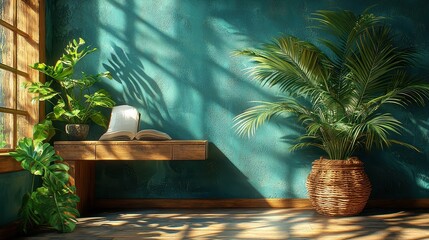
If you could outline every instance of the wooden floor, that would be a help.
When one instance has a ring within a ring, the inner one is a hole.
[[[319,215],[312,210],[282,209],[199,209],[195,210],[149,210],[114,212],[96,214],[92,217],[80,218],[78,226],[73,233],[63,234],[48,232],[29,237],[21,238],[30,240],[43,239],[78,239],[82,240],[109,239],[221,239],[326,239],[332,240],[339,239],[397,239],[401,240],[408,239],[429,239],[429,209],[416,211],[368,210],[358,216],[348,217],[327,217]]]

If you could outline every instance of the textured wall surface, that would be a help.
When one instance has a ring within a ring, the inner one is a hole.
[[[0,226],[7,224],[17,219],[17,214],[21,206],[21,202],[24,195],[28,191],[31,186],[31,175],[26,172],[22,171],[21,172],[0,174]]]
[[[278,119],[260,128],[254,138],[239,138],[233,131],[233,117],[251,105],[251,100],[272,100],[279,96],[277,89],[265,89],[251,81],[243,70],[251,64],[244,58],[231,56],[232,50],[255,46],[282,34],[291,34],[313,42],[318,36],[316,30],[307,28],[311,13],[317,10],[342,8],[360,12],[368,6],[376,4],[372,11],[377,14],[388,16],[395,30],[406,35],[406,40],[417,46],[422,55],[422,65],[428,68],[429,56],[429,19],[426,14],[429,4],[426,0],[405,1],[399,0],[382,1],[322,0],[206,0],[105,0],[77,1],[57,0],[48,2],[50,16],[48,24],[48,55],[51,62],[57,59],[66,43],[71,39],[81,37],[100,50],[84,61],[82,69],[89,72],[110,71],[115,79],[99,84],[112,93],[118,104],[129,104],[138,108],[142,115],[141,127],[161,129],[176,139],[206,139],[210,141],[208,161],[184,162],[153,162],[146,161],[97,163],[96,195],[101,198],[306,198],[305,179],[311,167],[311,162],[321,154],[311,150],[289,153],[287,137],[295,136],[302,131],[294,119]],[[428,108],[408,109],[399,116],[411,130],[400,138],[420,147],[422,154],[399,148],[361,154],[374,187],[372,198],[429,198],[429,158],[428,139],[429,123]],[[90,137],[97,140],[103,130],[94,127]]]

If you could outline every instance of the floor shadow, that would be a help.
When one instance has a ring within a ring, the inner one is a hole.
[[[318,215],[312,210],[284,209],[238,209],[172,210],[165,209],[163,210],[150,210],[111,212],[102,213],[89,217],[79,219],[79,223],[75,232],[61,235],[61,239],[103,239],[107,238],[122,239],[136,238],[143,239],[272,239],[335,239],[339,240],[354,239],[411,239],[416,240],[429,238],[429,211],[397,211],[393,212],[380,210],[374,211],[370,214],[350,217],[329,217]],[[58,238],[59,233],[42,233],[37,235],[21,239],[28,239],[44,237],[50,239]]]

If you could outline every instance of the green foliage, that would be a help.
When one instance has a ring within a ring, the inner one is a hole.
[[[306,128],[306,133],[297,139],[297,143],[290,150],[311,146],[323,149],[331,159],[346,159],[362,148],[369,151],[374,147],[383,148],[395,143],[417,150],[409,144],[391,139],[390,133],[400,134],[404,129],[403,124],[383,107],[388,104],[404,107],[413,104],[423,104],[429,97],[429,84],[408,73],[414,62],[415,50],[409,47],[399,47],[389,27],[383,24],[383,18],[366,12],[358,16],[349,11],[317,11],[312,19],[318,23],[314,27],[324,32],[329,38],[319,40],[330,52],[326,53],[311,43],[292,36],[283,36],[257,49],[238,50],[236,54],[250,57],[254,65],[248,70],[254,79],[262,85],[279,88],[284,95],[278,102],[259,102],[259,105],[249,108],[234,119],[237,132],[241,135],[253,135],[258,127],[275,116],[287,114],[296,116],[301,124]]]
[[[2,148],[6,146],[7,145],[6,136],[4,132],[4,125],[2,124],[0,124],[0,148]]]
[[[15,151],[9,154],[19,162],[23,168],[35,176],[40,176],[42,180],[42,186],[34,190],[34,185],[31,192],[25,194],[20,212],[23,222],[23,231],[27,232],[37,226],[48,226],[61,232],[69,232],[74,231],[79,213],[76,209],[79,198],[75,193],[75,187],[68,185],[69,176],[68,172],[69,168],[60,156],[56,154],[54,148],[48,143],[42,142],[52,135],[52,121],[46,121],[34,127],[33,138],[24,138],[19,141]]]
[[[115,103],[104,89],[92,92],[92,86],[103,78],[112,78],[109,72],[106,72],[93,75],[81,74],[80,78],[76,78],[74,69],[77,63],[87,55],[96,51],[96,48],[92,48],[88,46],[84,47],[85,41],[81,39],[72,41],[65,47],[65,52],[56,63],[53,67],[42,63],[34,63],[31,67],[45,74],[53,79],[44,83],[36,82],[25,85],[30,93],[36,94],[33,100],[44,101],[48,101],[53,104],[53,112],[47,114],[47,119],[62,121],[69,123],[86,123],[90,120],[99,125],[106,128],[109,120],[97,109],[101,108],[112,108]],[[55,81],[57,86],[52,86]]]

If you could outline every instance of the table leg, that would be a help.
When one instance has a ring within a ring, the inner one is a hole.
[[[94,210],[94,202],[95,180],[95,161],[72,161],[66,160],[70,168],[69,171],[70,178],[69,179],[70,184],[76,186],[76,193],[79,197],[80,201],[77,206],[77,208],[82,216]]]

